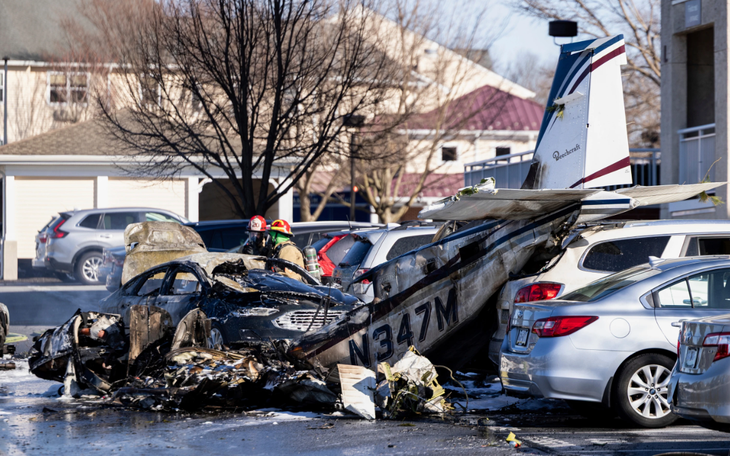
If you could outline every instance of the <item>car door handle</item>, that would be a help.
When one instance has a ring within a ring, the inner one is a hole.
[[[112,237],[112,235],[108,234],[100,234],[99,237],[102,238],[108,239]]]

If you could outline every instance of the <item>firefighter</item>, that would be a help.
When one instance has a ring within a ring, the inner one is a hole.
[[[268,246],[266,228],[267,230],[266,221],[263,217],[257,215],[250,219],[248,227],[249,237],[239,251],[241,253],[251,255],[269,256],[271,252]]]
[[[287,260],[299,266],[304,270],[304,259],[301,251],[291,239],[293,235],[289,223],[284,220],[275,220],[271,225],[269,229],[270,236],[274,247],[271,256],[277,258]],[[276,271],[297,280],[303,281],[299,274],[285,268],[283,271]]]

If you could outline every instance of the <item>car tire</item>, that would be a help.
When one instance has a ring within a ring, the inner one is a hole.
[[[82,255],[76,263],[75,268],[75,276],[78,281],[84,284],[91,285],[100,284],[98,272],[99,268],[102,264],[102,255],[100,252],[92,251],[93,252],[88,252]]]
[[[676,421],[678,417],[672,413],[667,399],[669,378],[675,362],[670,356],[657,353],[646,353],[632,359],[619,369],[617,373],[613,401],[616,411],[620,417],[636,425],[647,428],[657,428],[664,427]]]

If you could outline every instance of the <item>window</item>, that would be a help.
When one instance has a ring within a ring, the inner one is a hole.
[[[689,308],[712,309],[730,309],[730,269],[721,269],[697,274],[667,286],[655,292],[655,306],[665,308]]]
[[[510,155],[511,151],[511,148],[509,147],[497,147],[496,150],[496,156],[499,156]]]
[[[48,78],[48,84],[49,88],[48,101],[51,104],[65,104],[70,102],[72,104],[86,104],[88,97],[88,74],[82,73],[68,73],[50,72]]]
[[[442,161],[456,161],[457,159],[457,148],[455,147],[445,147],[445,146],[441,148],[442,154]]]
[[[590,269],[602,271],[617,272],[640,264],[647,263],[649,256],[661,257],[669,240],[670,236],[659,236],[648,238],[639,238],[610,241],[597,244],[590,249],[583,260],[583,267]]]
[[[170,295],[184,295],[193,294],[200,290],[200,284],[196,276],[189,272],[179,271],[176,272],[168,293]]]
[[[98,214],[95,214],[85,217],[77,226],[91,229],[97,229],[99,224],[100,215]]]
[[[691,238],[689,242],[685,256],[710,255],[725,255],[730,254],[730,239],[726,238],[721,238]]]
[[[144,217],[145,221],[155,221],[170,222],[174,222],[179,223],[179,220],[169,215],[164,214],[155,212],[145,212]]]
[[[431,242],[433,238],[433,235],[422,235],[418,236],[412,236],[399,239],[395,242],[386,256],[386,260],[390,260],[410,251],[418,248]]]
[[[339,264],[340,267],[346,267],[359,266],[365,258],[373,245],[368,241],[358,241],[353,244]]]
[[[590,302],[595,301],[608,296],[639,281],[649,278],[661,272],[661,271],[644,267],[635,267],[597,280],[585,286],[563,296],[559,299],[567,301]]]
[[[120,212],[118,213],[110,213],[104,214],[103,219],[103,225],[102,229],[109,230],[124,230],[129,224],[137,222],[137,217],[136,213],[126,212]]]
[[[166,273],[166,271],[164,270],[159,272],[154,273],[147,277],[142,279],[143,283],[141,285],[138,289],[136,295],[139,296],[151,296],[159,294],[159,290],[161,286]]]

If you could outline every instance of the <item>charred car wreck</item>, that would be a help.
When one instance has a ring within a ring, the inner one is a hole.
[[[75,394],[77,385],[121,400],[135,391],[135,400],[145,397],[143,406],[192,407],[205,397],[246,397],[240,392],[250,387],[262,391],[285,390],[305,403],[312,394],[318,398],[315,402],[332,403],[335,396],[324,388],[324,371],[317,371],[312,364],[286,360],[286,350],[290,341],[345,316],[349,311],[363,304],[356,298],[322,285],[304,270],[284,260],[237,254],[214,254],[205,252],[193,254],[155,265],[130,279],[118,290],[100,302],[100,311],[78,312],[64,325],[47,331],[35,341],[29,362],[32,372],[42,378],[64,382],[66,394]],[[138,249],[136,263],[145,269],[154,261],[196,251],[203,242],[186,227],[156,222],[145,222],[127,230],[138,236],[127,237],[130,250]],[[296,270],[309,284],[271,272],[273,266]],[[296,391],[299,384],[306,385],[305,392]]]

